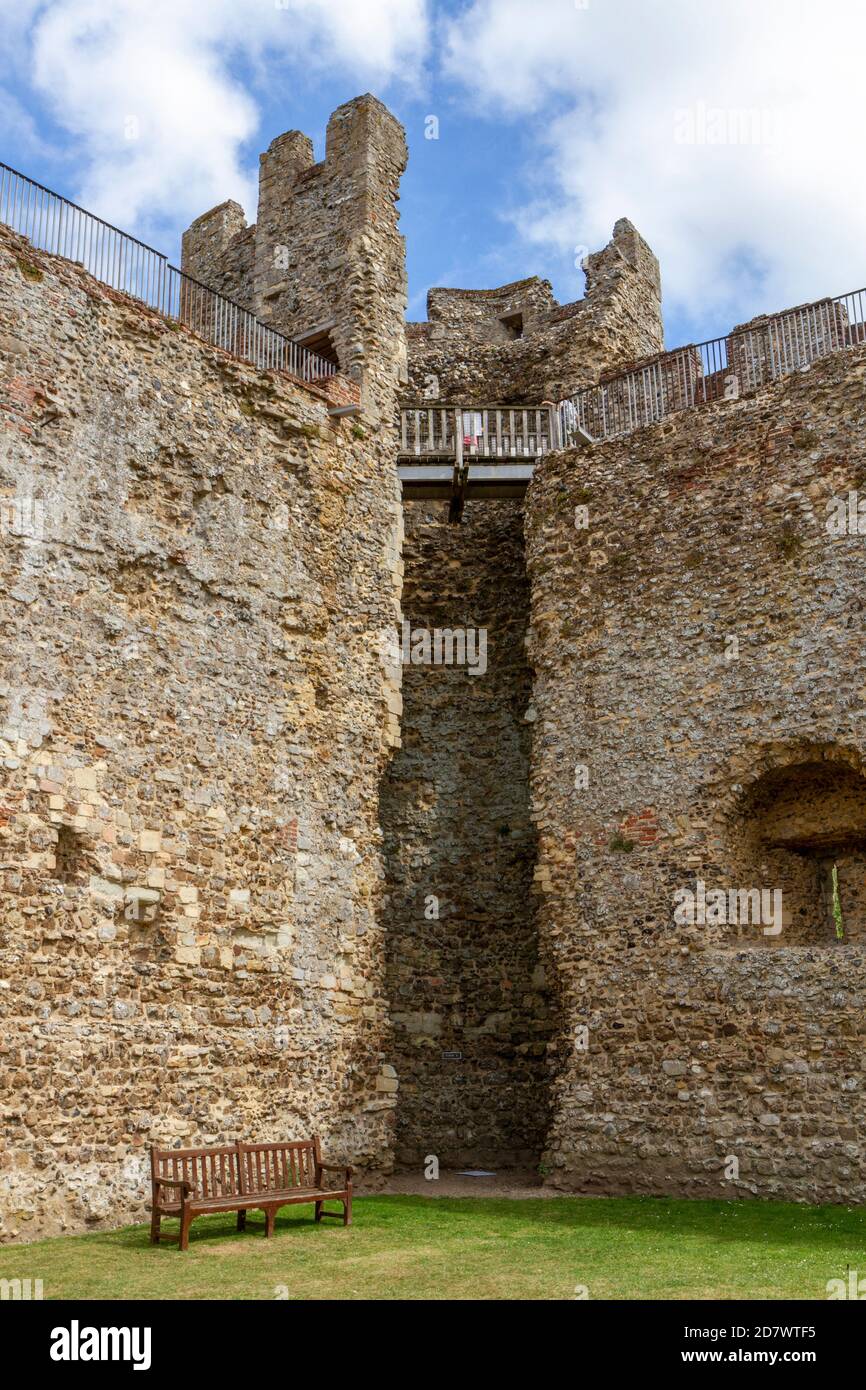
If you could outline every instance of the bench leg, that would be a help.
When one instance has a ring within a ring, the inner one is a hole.
[[[344,1211],[343,1216],[343,1223],[344,1227],[351,1225],[352,1219],[352,1195],[350,1190],[343,1202]]]
[[[246,1228],[246,1210],[239,1210],[237,1214],[237,1232],[243,1232]]]
[[[161,1214],[155,1206],[152,1210],[150,1234],[150,1242],[153,1244],[159,1244],[160,1240],[160,1234]]]
[[[179,1239],[179,1247],[181,1251],[187,1251],[189,1243],[189,1230],[193,1217],[193,1213],[185,1208],[181,1217],[181,1225]]]
[[[276,1208],[272,1207],[265,1208],[265,1233],[267,1239],[274,1235],[274,1229],[276,1212]]]
[[[315,1222],[320,1223],[322,1219],[322,1209],[323,1203],[320,1201],[315,1201]]]

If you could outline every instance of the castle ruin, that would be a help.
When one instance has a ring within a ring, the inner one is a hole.
[[[333,113],[322,163],[298,131],[279,136],[262,157],[256,224],[231,202],[200,216],[183,238],[184,283],[213,291],[327,363],[333,374],[307,378],[258,366],[194,332],[184,298],[172,318],[0,223],[0,362],[3,607],[0,977],[0,1240],[23,1240],[146,1213],[146,1145],[296,1137],[316,1131],[375,1186],[398,1166],[533,1166],[561,1190],[860,1202],[866,1186],[862,1154],[866,844],[862,544],[856,493],[866,496],[866,367],[861,328],[833,309],[808,316],[809,359],[767,380],[776,341],[761,319],[732,332],[725,372],[704,373],[697,353],[664,354],[658,262],[627,219],[585,264],[586,296],[562,306],[538,277],[483,291],[431,289],[426,323],[405,324],[406,280],[396,204],[407,151],[402,127],[368,95]],[[601,388],[605,410],[630,402],[641,374],[677,401],[626,430],[563,429],[559,403]],[[827,527],[841,498],[847,524]]]

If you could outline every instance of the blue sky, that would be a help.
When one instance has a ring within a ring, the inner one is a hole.
[[[438,283],[480,288],[535,273],[550,278],[561,302],[582,294],[581,255],[606,243],[617,216],[630,216],[661,258],[668,345],[715,335],[757,312],[859,287],[866,279],[866,198],[861,173],[866,101],[861,73],[866,22],[855,0],[759,0],[565,0],[163,0],[0,0],[0,158],[179,258],[179,234],[194,216],[225,197],[238,197],[253,220],[256,158],[274,136],[291,127],[309,132],[321,156],[327,118],[336,105],[365,90],[376,92],[406,126],[411,158],[402,188],[401,225],[407,239],[411,318],[424,318],[426,289]],[[425,138],[430,115],[438,119],[438,139]]]

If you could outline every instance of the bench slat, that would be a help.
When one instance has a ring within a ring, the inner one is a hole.
[[[244,1192],[252,1195],[257,1192],[284,1191],[297,1186],[306,1187],[315,1187],[316,1169],[315,1145],[311,1142],[241,1145],[241,1173]]]

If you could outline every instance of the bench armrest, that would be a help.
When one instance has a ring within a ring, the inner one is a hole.
[[[185,1180],[156,1176],[152,1180],[155,1190],[162,1186],[175,1187],[180,1188],[182,1197],[193,1195],[195,1190],[191,1184]]]
[[[333,1163],[319,1160],[318,1167],[320,1171],[332,1171],[344,1173],[347,1185],[351,1181],[353,1170],[350,1165]]]

